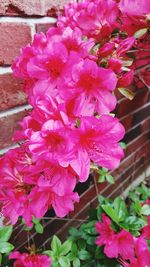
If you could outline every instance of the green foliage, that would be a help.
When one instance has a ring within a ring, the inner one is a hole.
[[[3,254],[4,254],[8,255],[14,248],[14,246],[10,243],[7,241],[10,239],[13,229],[14,228],[10,225],[11,226],[4,226],[0,227],[0,266],[1,266],[3,259],[2,253]]]
[[[75,259],[75,257],[71,257],[72,247],[72,241],[69,239],[63,243],[61,243],[60,239],[56,236],[54,236],[51,243],[51,249],[43,252],[45,254],[51,257],[52,261],[52,267],[69,267],[71,266],[71,262]]]
[[[99,183],[103,183],[105,181],[109,182],[110,184],[114,184],[114,180],[113,176],[109,173],[108,174],[108,169],[104,168],[101,169],[97,171],[99,175],[98,181]]]
[[[24,219],[23,221],[22,219],[22,224],[24,225],[24,229],[25,231],[29,231],[33,230],[33,227],[38,234],[43,234],[44,230],[43,226],[40,222],[40,219],[38,219],[34,217],[32,218],[33,226],[30,227],[26,226]]]

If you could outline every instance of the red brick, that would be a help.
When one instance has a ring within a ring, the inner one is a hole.
[[[119,104],[118,106],[117,104],[116,113],[119,118],[120,118],[141,107],[146,103],[147,103],[148,99],[149,91],[147,89],[143,89],[138,91],[137,92],[133,100],[131,101],[127,99],[123,99]]]
[[[0,118],[1,131],[0,132],[0,149],[4,148],[13,144],[12,140],[12,136],[15,130],[19,128],[19,126],[18,124],[25,115],[25,112],[20,112],[16,114],[15,114]]]
[[[4,75],[0,75],[0,111],[17,106],[17,105],[21,105],[26,103],[26,96],[24,92],[23,91],[23,86],[21,81],[13,76],[12,74],[2,74]]]
[[[38,33],[42,32],[46,33],[50,27],[52,27],[56,26],[56,23],[43,23],[39,24],[36,24],[36,32]]]
[[[66,4],[71,1],[69,0],[55,0],[57,1],[49,0],[1,0],[0,3],[0,15],[16,15],[21,13],[22,14],[30,16],[36,15],[40,16],[44,16],[52,9],[61,9],[63,8],[65,4]]]
[[[140,149],[145,142],[149,139],[149,132],[145,132],[147,133],[144,133],[138,137],[131,143],[127,146],[125,153],[126,153],[126,157],[132,154],[133,153],[134,153],[139,149]]]
[[[132,114],[129,114],[128,116],[121,120],[121,122],[124,126],[126,131],[129,131],[127,130],[131,129],[132,123]]]
[[[150,118],[147,118],[146,120],[141,123],[142,132],[144,132],[150,130]]]
[[[27,43],[31,42],[31,30],[29,26],[25,24],[21,23],[0,23],[0,65],[9,65],[13,62],[12,61],[19,53],[20,48],[26,45]]]

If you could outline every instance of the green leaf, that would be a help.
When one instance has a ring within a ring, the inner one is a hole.
[[[75,256],[72,252],[68,254],[67,253],[67,258],[70,260],[68,261],[72,261],[76,258],[76,254]]]
[[[77,242],[79,250],[82,250],[86,248],[86,240],[82,239],[79,239]]]
[[[67,254],[71,249],[72,245],[72,241],[68,239],[68,240],[65,241],[62,245],[60,251],[60,255],[64,255],[63,256]]]
[[[139,197],[133,192],[129,192],[129,198],[135,202],[135,201],[139,201]]]
[[[145,205],[142,206],[141,212],[142,214],[147,216],[150,215],[150,205],[145,204]]]
[[[61,242],[59,238],[55,235],[54,236],[51,243],[51,248],[55,254],[55,255],[59,255],[61,248]]]
[[[124,149],[126,149],[127,146],[125,142],[119,142],[120,147]]]
[[[80,267],[81,265],[80,264],[80,260],[77,258],[76,257],[73,261],[73,267]]]
[[[76,127],[79,128],[81,123],[81,122],[79,118],[77,118],[76,121]]]
[[[119,221],[119,222],[125,219],[128,215],[128,213],[126,205],[124,200],[122,199],[120,198],[122,197],[117,197],[114,201],[114,207],[117,212],[118,217]]]
[[[0,227],[0,242],[7,241],[8,241],[11,236],[13,229],[13,227],[11,226],[6,226],[4,227]]]
[[[94,208],[90,208],[88,213],[89,215],[89,220],[97,220],[97,210]]]
[[[0,254],[0,267],[2,263],[2,254]]]
[[[98,182],[99,183],[103,183],[105,180],[105,175],[99,175]]]
[[[134,203],[132,203],[130,207],[130,211],[134,212],[139,215],[141,215],[142,209],[142,208],[141,204],[139,200],[135,200]]]
[[[63,256],[61,256],[58,260],[59,263],[61,267],[70,267],[70,262],[68,258]]]
[[[52,254],[54,254],[52,250],[45,250],[47,251],[43,251],[43,255],[44,254],[50,257],[54,255]]]
[[[38,223],[36,224],[35,225],[35,229],[37,233],[42,234],[44,231],[42,224]]]
[[[73,227],[72,226],[69,230],[69,234],[72,236],[76,237],[80,237],[81,236],[80,231]]]
[[[32,217],[32,220],[34,224],[39,224],[40,221],[41,220],[34,217]]]
[[[76,244],[74,243],[73,242],[71,250],[74,255],[76,255],[78,253],[78,249]]]
[[[141,37],[147,32],[148,28],[144,28],[142,29],[141,29],[135,32],[134,35],[135,38],[140,38]]]
[[[52,263],[51,267],[60,267],[60,264],[57,262],[52,262]]]
[[[124,96],[130,100],[133,100],[134,96],[135,98],[135,93],[130,90],[131,89],[125,88],[118,88],[119,92]]]
[[[117,211],[115,211],[111,206],[105,205],[100,206],[102,207],[102,208],[111,219],[118,224],[119,224],[118,220],[118,216]]]
[[[24,226],[23,229],[25,231],[31,231],[33,228],[33,226],[31,227]]]
[[[0,242],[0,253],[8,253],[14,249],[14,246],[11,244],[7,242]]]
[[[91,256],[89,252],[85,250],[81,250],[81,252],[80,250],[78,254],[80,259],[83,260],[87,260],[91,258]]]
[[[106,179],[110,184],[114,184],[115,182],[113,176],[109,174],[106,174]]]
[[[131,60],[122,60],[123,65],[124,67],[128,67],[132,65],[133,63],[133,59],[129,59]]]

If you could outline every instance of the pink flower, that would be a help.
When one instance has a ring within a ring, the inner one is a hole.
[[[64,195],[58,194],[55,192],[49,182],[45,182],[43,178],[43,183],[40,182],[39,186],[34,188],[32,191],[29,198],[33,200],[30,203],[30,209],[33,215],[37,218],[42,218],[48,209],[52,206],[55,212],[58,217],[63,217],[67,215],[70,212],[74,210],[74,204],[75,202],[79,202],[79,197],[77,193],[71,192],[65,193]]]
[[[133,259],[130,259],[130,263],[125,261],[121,259],[121,264],[125,267],[149,267],[150,265],[150,253],[148,248],[148,244],[141,235],[139,238],[134,238],[134,242],[135,256]]]
[[[132,47],[134,44],[136,40],[135,37],[129,37],[119,43],[119,45],[116,51],[117,56],[119,57],[125,55],[125,53],[129,51]]]
[[[135,239],[135,252],[137,259],[137,266],[139,265],[141,267],[150,266],[150,253],[148,248],[148,244],[146,240],[142,237],[138,237],[140,238]]]
[[[135,71],[131,70],[126,73],[122,75],[123,76],[119,78],[118,81],[117,86],[120,87],[125,87],[130,85],[134,78],[134,72]]]
[[[139,0],[130,0],[132,1],[126,0],[121,0],[119,4],[119,7],[122,13],[122,17],[121,18],[122,24],[121,29],[125,31],[131,36],[137,31],[144,28],[148,27],[148,22],[146,19],[146,15],[150,13],[150,4],[149,6],[147,0],[143,0],[142,2]]]
[[[10,253],[9,259],[15,259],[14,265],[12,266],[17,267],[50,267],[51,265],[51,261],[50,257],[46,256],[47,255],[33,254],[30,255],[26,253],[21,253],[17,251]]]
[[[69,54],[72,51],[76,52],[81,55],[80,56],[84,58],[87,57],[91,57],[93,56],[89,54],[90,48],[91,50],[94,45],[94,43],[93,39],[89,39],[85,41],[83,40],[82,35],[83,37],[82,31],[78,28],[71,29],[70,27],[62,28],[63,27],[55,28],[57,27],[53,28],[53,27],[49,29],[46,35],[50,43],[51,41],[56,42],[61,41],[66,48],[67,48]]]
[[[117,245],[116,249],[119,251],[116,254],[117,257],[120,256],[125,260],[130,259],[132,260],[134,256],[134,249],[133,251],[134,246],[134,242],[133,237],[130,233],[123,229],[121,232],[116,235]]]
[[[96,225],[96,231],[101,235],[97,238],[96,243],[99,247],[100,246],[104,245],[104,252],[107,256],[111,258],[116,257],[116,249],[114,249],[115,244],[116,246],[115,234],[112,228],[111,227],[111,221],[103,212],[102,217],[102,222],[97,222]]]
[[[149,215],[147,219],[148,223],[147,225],[143,227],[142,231],[142,235],[141,236],[146,239],[150,239],[150,217]],[[149,203],[148,201],[147,205]]]
[[[71,71],[68,76],[64,77],[64,83],[62,83],[62,87],[61,91],[62,97],[67,98],[71,98],[75,95],[85,96],[84,97],[84,98],[88,98],[89,100],[94,102],[96,106],[95,108],[97,112],[101,114],[106,113],[107,113],[115,108],[116,103],[116,99],[112,92],[115,88],[116,86],[117,80],[116,76],[113,71],[106,69],[98,67],[96,63],[91,60],[87,59],[83,60],[79,60],[77,64],[74,64]],[[64,87],[66,87],[66,91],[64,91]],[[67,90],[67,95],[66,93]]]
[[[28,208],[28,200],[27,196],[30,191],[33,187],[25,182],[25,177],[31,172],[33,165],[32,167],[32,162],[30,157],[23,148],[17,148],[11,150],[5,154],[5,156],[1,159],[0,178],[0,198],[2,205],[2,212],[4,216],[10,218],[10,219],[13,225],[17,222],[19,216],[24,216],[26,221],[30,224],[31,217]]]
[[[108,68],[112,70],[116,73],[117,73],[117,74],[121,72],[122,65],[122,61],[120,59],[116,58],[111,57],[113,58],[108,59]]]
[[[104,248],[104,253],[110,258],[117,258],[120,256],[124,259],[133,259],[134,255],[134,251],[133,249],[134,245],[134,241],[132,235],[128,232],[126,230],[122,230],[120,233],[116,234],[114,232],[112,228],[111,227],[111,220],[104,214],[102,214],[102,222],[97,222],[96,225],[96,231],[101,235],[97,238],[96,243],[99,246],[105,245]]]
[[[102,215],[102,222],[97,222],[95,226],[96,227],[96,231],[101,235],[97,238],[96,243],[98,246],[105,245],[110,241],[112,240],[114,236],[114,232],[112,228],[111,227],[111,221],[109,217],[107,217],[103,212]]]
[[[41,131],[38,131],[32,134],[30,140],[29,145],[29,149],[31,152],[35,160],[36,159],[43,158],[43,159],[51,161],[52,160],[56,160],[61,164],[63,165],[63,161],[64,163],[65,161],[68,166],[70,160],[71,160],[75,157],[72,153],[74,146],[74,144],[71,137],[71,133],[69,129],[63,125],[64,124],[60,121],[49,120],[43,124]]]
[[[84,36],[93,37],[97,39],[99,39],[108,36],[113,29],[114,29],[118,12],[117,4],[112,0],[102,1],[98,0],[94,1],[94,2],[90,0],[76,4],[77,3],[72,3],[66,6],[65,11],[65,16],[63,17],[59,17],[58,21],[58,25],[61,27],[64,25],[68,25],[72,27],[72,28],[76,27],[76,26],[80,28]]]
[[[150,4],[149,6],[147,0],[142,0],[142,2],[139,0],[120,0],[119,6],[122,13],[125,14],[129,15],[130,16],[142,16],[148,14],[150,11]]]
[[[119,123],[117,119],[111,116],[107,115],[102,115],[99,119],[90,117],[85,117],[81,118],[80,122],[80,126],[75,132],[76,137],[78,141],[77,142],[77,159],[71,162],[72,167],[82,178],[83,168],[89,168],[89,163],[88,159],[90,159],[97,164],[104,167],[109,169],[113,169],[117,167],[120,161],[123,156],[123,151],[120,147],[117,142],[122,138],[124,134],[124,130],[123,126]],[[86,161],[86,166],[85,164]]]
[[[112,54],[113,50],[114,52],[115,47],[115,43],[114,42],[110,42],[103,45],[103,46],[99,48],[98,52],[98,56],[101,58],[107,57],[108,55]]]

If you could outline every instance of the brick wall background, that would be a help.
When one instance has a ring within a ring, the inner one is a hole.
[[[15,145],[11,139],[12,134],[18,126],[18,123],[29,108],[27,101],[26,96],[22,90],[22,82],[12,76],[10,65],[12,61],[18,54],[21,47],[31,41],[35,32],[46,31],[49,27],[55,24],[57,12],[64,7],[62,6],[69,1],[65,0],[61,1],[43,0],[0,0],[0,155]],[[79,185],[78,190],[81,196],[80,202],[76,207],[75,211],[63,220],[52,218],[45,222],[45,231],[41,238],[33,233],[33,236],[28,238],[37,240],[39,245],[47,245],[48,241],[47,237],[57,232],[61,237],[65,237],[67,227],[71,224],[75,225],[80,223],[87,215],[87,208],[91,205],[97,205],[97,193],[101,192],[103,195],[113,197],[124,192],[127,187],[134,181],[140,181],[147,177],[149,179],[150,172],[148,167],[150,163],[150,91],[146,88],[136,89],[133,84],[135,94],[135,98],[131,101],[126,99],[116,92],[118,99],[118,104],[116,109],[116,113],[125,127],[126,131],[126,135],[124,140],[127,144],[126,155],[119,168],[112,173],[116,181],[115,185],[111,185],[105,184],[97,185],[96,178],[90,178],[88,182]],[[17,248],[21,247],[26,240],[26,233],[19,229],[14,238]],[[48,216],[53,216],[53,212],[49,212]]]

